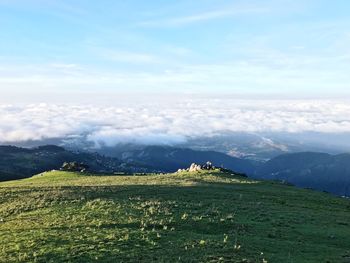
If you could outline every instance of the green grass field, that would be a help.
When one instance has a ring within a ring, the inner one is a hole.
[[[180,262],[350,262],[350,201],[325,194],[275,183],[254,181],[246,178],[218,172],[210,172],[138,176],[96,176],[62,172],[49,172],[24,180],[0,183],[0,262]]]

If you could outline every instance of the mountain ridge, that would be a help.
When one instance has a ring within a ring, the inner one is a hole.
[[[257,169],[253,177],[255,178],[286,181],[300,187],[311,188],[322,191],[328,191],[334,194],[348,196],[350,196],[350,154],[348,153],[333,155],[325,153],[305,152],[285,154],[272,159],[261,166]]]
[[[284,154],[271,159],[265,163],[233,157],[220,152],[210,151],[197,151],[192,149],[167,146],[144,146],[131,148],[127,151],[110,149],[105,153],[70,151],[66,150],[62,147],[54,145],[46,145],[33,148],[21,148],[13,146],[0,146],[0,181],[25,178],[44,171],[55,169],[59,169],[64,162],[82,162],[89,166],[91,171],[97,173],[126,173],[173,172],[190,166],[192,162],[202,164],[210,161],[218,167],[223,167],[239,173],[246,174],[252,178],[268,180],[277,180],[287,182],[303,188],[310,188],[342,196],[350,196],[350,154],[346,153],[333,155],[319,152],[301,152]]]

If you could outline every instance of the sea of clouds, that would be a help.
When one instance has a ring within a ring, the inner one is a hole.
[[[339,133],[350,132],[350,105],[349,101],[329,100],[252,100],[220,99],[207,99],[196,98],[178,101],[164,102],[149,101],[142,103],[125,103],[114,106],[46,104],[10,105],[0,104],[0,143],[5,144],[28,141],[37,141],[54,138],[64,138],[84,135],[87,140],[93,142],[97,148],[102,144],[108,146],[113,146],[119,143],[162,144],[174,145],[184,143],[190,138],[216,135],[226,132],[280,132],[293,133],[304,132]]]

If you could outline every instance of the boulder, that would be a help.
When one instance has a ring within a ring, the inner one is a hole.
[[[209,160],[208,162],[205,163],[207,164],[202,165],[202,169],[207,170],[211,170],[215,169],[215,168]]]
[[[189,172],[201,171],[202,169],[201,165],[199,165],[194,163],[193,162],[189,168]]]

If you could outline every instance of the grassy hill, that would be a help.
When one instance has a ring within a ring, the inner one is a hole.
[[[0,183],[0,262],[89,262],[93,261],[108,262],[350,262],[350,201],[329,195],[271,182],[260,182],[218,171],[208,172],[137,176],[97,176],[63,172],[48,172],[23,180]]]
[[[141,165],[134,163],[122,163],[119,159],[100,155],[96,153],[82,152],[72,152],[58,146],[50,145],[40,146],[36,148],[23,148],[12,146],[4,146],[0,145],[0,181],[6,181],[27,178],[44,171],[60,168],[64,162],[74,162],[83,163],[89,167],[89,171],[93,171],[96,173],[113,173],[117,171],[120,172],[153,172],[158,171],[146,165]]]

